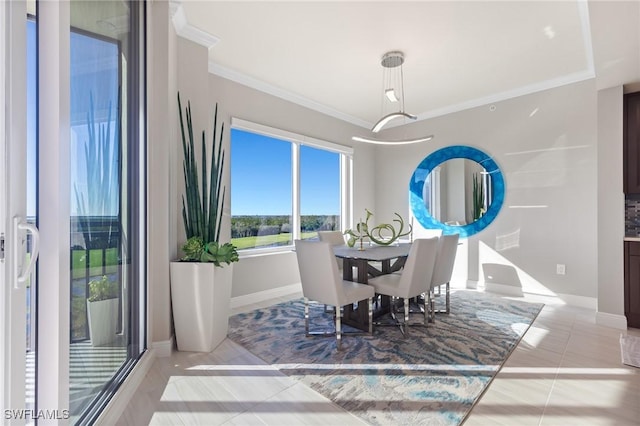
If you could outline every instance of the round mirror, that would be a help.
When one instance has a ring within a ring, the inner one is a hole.
[[[488,155],[478,149],[466,146],[449,146],[436,151],[425,158],[418,166],[412,176],[410,184],[410,201],[412,212],[420,224],[428,229],[442,229],[444,233],[458,233],[462,236],[473,235],[488,226],[498,214],[504,198],[504,179],[498,166]]]

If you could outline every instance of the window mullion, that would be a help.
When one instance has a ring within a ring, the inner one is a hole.
[[[292,152],[291,150],[292,158],[292,198],[292,225],[293,239],[301,239],[301,232],[300,227],[301,223],[300,212],[300,145],[297,143],[292,143]]]

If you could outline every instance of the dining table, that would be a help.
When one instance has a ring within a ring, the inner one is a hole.
[[[359,282],[367,285],[369,276],[373,277],[398,271],[404,266],[412,244],[408,242],[401,242],[389,245],[379,245],[372,243],[364,243],[360,245],[357,241],[355,246],[342,245],[332,246],[335,256],[343,260],[343,280]],[[355,305],[348,305],[344,307],[343,318],[343,323],[352,327],[362,330],[368,330],[368,305],[364,300]],[[388,311],[390,304],[388,297],[381,297],[374,306],[373,318],[380,316]],[[356,272],[354,277],[354,268]]]

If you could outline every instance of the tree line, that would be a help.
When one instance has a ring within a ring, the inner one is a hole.
[[[260,216],[256,215],[248,215],[246,216],[233,216],[231,219],[231,238],[253,237],[264,235],[274,235],[292,232],[291,225],[291,216],[285,215]],[[336,230],[340,228],[340,215],[303,215],[301,218],[301,232],[308,232],[328,230]]]

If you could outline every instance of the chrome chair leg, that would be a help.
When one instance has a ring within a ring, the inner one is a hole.
[[[373,334],[373,298],[369,298],[368,301],[368,312],[369,330],[369,334]]]
[[[446,308],[445,313],[448,314],[450,313],[450,284],[451,283],[447,282],[445,288],[446,286]]]
[[[341,348],[342,333],[341,326],[341,314],[342,308],[336,306],[335,309],[335,327],[336,333],[337,349],[340,350]]]
[[[409,324],[409,310],[410,300],[406,298],[404,300],[404,332],[405,338],[408,334]]]
[[[305,334],[306,336],[310,336],[309,329],[309,300],[306,296],[304,299],[304,308],[305,328]]]

